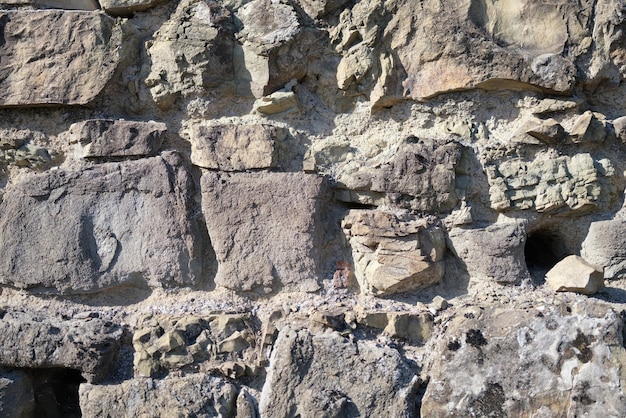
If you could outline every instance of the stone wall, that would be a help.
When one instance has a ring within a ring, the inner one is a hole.
[[[130,417],[531,417],[626,416],[626,208],[626,6],[622,0],[553,1],[413,0],[0,0],[0,417]]]

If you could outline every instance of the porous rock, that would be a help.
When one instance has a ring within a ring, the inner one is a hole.
[[[122,44],[124,37],[123,23],[100,13],[85,12],[41,11],[20,12],[16,11],[0,11],[0,31],[3,35],[0,44],[0,54],[3,58],[0,64],[0,106],[77,105],[89,103],[98,95],[112,77],[121,58]]]
[[[0,207],[0,283],[39,291],[67,294],[92,292],[118,285],[156,286],[189,285],[200,282],[202,275],[202,239],[194,220],[188,216],[191,210],[190,194],[193,189],[188,173],[176,154],[168,154],[166,159],[159,157],[119,163],[106,163],[74,170],[55,170],[29,177],[7,189]]]
[[[230,417],[235,415],[238,391],[235,385],[220,378],[204,374],[192,374],[180,377],[167,377],[163,379],[150,379],[140,378],[128,380],[118,384],[106,385],[81,384],[79,390],[81,413],[85,416],[112,416],[129,418],[142,416],[161,417],[179,416]]]
[[[444,273],[443,255],[445,251],[445,238],[441,228],[429,225],[427,221],[408,214],[397,215],[389,212],[368,210],[351,210],[342,222],[342,227],[351,247],[355,266],[355,275],[363,292],[375,295],[385,295],[416,290],[435,284],[440,280]]]
[[[70,126],[69,132],[72,142],[78,143],[76,151],[82,158],[152,156],[157,153],[163,140],[163,136],[167,129],[165,123],[159,122],[146,122],[103,119],[93,119],[77,123]]]
[[[283,140],[286,134],[286,129],[264,124],[257,125],[220,125],[208,126],[198,125],[193,127],[191,137],[192,148],[191,153],[191,159],[192,163],[203,168],[216,169],[224,171],[241,171],[275,167],[278,162],[277,143]]]
[[[61,367],[79,370],[85,379],[91,382],[97,382],[107,377],[112,368],[121,343],[123,328],[98,318],[78,319],[64,319],[48,317],[41,313],[11,310],[7,310],[0,321],[0,366],[18,368],[44,368]]]
[[[596,293],[604,287],[604,277],[603,272],[598,270],[588,263],[582,257],[575,255],[570,255],[559,262],[551,269],[546,274],[546,281],[553,290],[559,292],[574,292],[584,294],[592,294]]]
[[[613,311],[605,308],[598,316],[584,311],[562,315],[556,307],[545,310],[501,308],[477,310],[476,314],[456,315],[447,325],[446,337],[439,342],[435,349],[438,353],[429,369],[430,379],[421,405],[421,416],[436,417],[466,417],[471,410],[474,416],[504,417],[509,416],[539,416],[596,415],[623,416],[626,412],[623,387],[620,382],[623,365],[624,349],[621,343],[620,317]]]
[[[448,233],[449,247],[464,264],[469,274],[473,277],[483,277],[503,283],[515,284],[529,277],[524,254],[524,247],[526,240],[526,226],[524,222],[508,222],[493,224],[484,228],[454,228]]]
[[[317,290],[317,271],[319,262],[321,233],[318,227],[322,214],[325,184],[323,178],[312,174],[294,173],[240,173],[224,174],[204,171],[202,178],[202,208],[207,221],[208,232],[218,261],[218,270],[215,282],[220,286],[243,291],[271,292],[275,286],[304,290],[308,289]]]
[[[299,414],[303,417],[371,416],[401,416],[412,413],[412,396],[418,380],[416,373],[393,348],[378,345],[371,341],[352,341],[336,333],[314,334],[305,329],[298,331],[285,326],[280,332],[270,362],[267,379],[261,395],[260,408],[261,415],[265,417],[281,417]],[[386,373],[378,373],[382,368]]]

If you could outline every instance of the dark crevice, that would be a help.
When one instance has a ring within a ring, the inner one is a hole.
[[[529,271],[533,279],[537,284],[541,284],[544,280],[545,274],[564,257],[562,239],[556,234],[549,230],[540,229],[529,233],[527,237],[524,252],[526,264]]]
[[[44,418],[77,418],[82,417],[79,402],[79,386],[86,381],[78,370],[61,368],[52,368],[50,369],[34,369],[30,371],[33,384],[33,390],[35,402],[34,416]]]

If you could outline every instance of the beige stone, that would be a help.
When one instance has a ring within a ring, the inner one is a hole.
[[[256,100],[254,104],[254,109],[263,114],[269,115],[296,110],[298,106],[298,100],[296,94],[290,91],[278,91],[266,96],[262,97]]]
[[[269,125],[261,124],[257,125],[219,125],[209,126],[197,125],[192,128],[191,139],[192,146],[191,153],[191,162],[200,167],[225,171],[243,171],[252,169],[273,168],[278,164],[278,157],[277,153],[278,145],[285,137],[287,133],[285,129]]]
[[[8,11],[0,11],[0,19],[3,23],[3,41],[0,46],[0,54],[3,58],[0,64],[0,107],[12,106],[61,105],[82,105],[91,102],[103,89],[113,75],[121,58],[122,44],[124,40],[123,22],[114,20],[104,14],[91,12],[35,11],[28,12]]]
[[[604,287],[604,276],[602,271],[599,271],[594,267],[585,261],[581,256],[571,255],[562,260],[546,273],[546,281],[554,292],[574,292],[588,295],[596,293]]]
[[[99,0],[101,7],[109,14],[117,16],[122,15],[127,15],[135,12],[147,10],[157,4],[165,2],[165,0]]]
[[[80,10],[91,11],[99,9],[99,5],[97,0],[2,0],[0,2],[0,6],[5,5],[32,5],[42,7],[63,9],[72,10]]]
[[[597,143],[601,142],[605,139],[606,133],[604,124],[590,111],[586,111],[576,119],[574,124],[568,133],[570,140],[574,143],[588,143],[593,142]]]
[[[380,211],[351,210],[341,223],[352,249],[352,253],[355,264],[355,275],[364,294],[383,295],[417,290],[437,283],[444,273],[443,256],[445,249],[445,240],[440,228],[428,226],[427,222],[414,216],[408,215],[397,216],[392,213]]]

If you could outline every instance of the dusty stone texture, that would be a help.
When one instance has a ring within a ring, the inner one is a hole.
[[[202,282],[202,240],[195,219],[190,217],[192,205],[190,198],[193,188],[189,175],[176,154],[167,154],[166,158],[158,157],[134,161],[75,167],[70,170],[56,170],[31,176],[7,189],[0,207],[0,268],[2,284],[38,291],[65,294],[86,293],[120,285],[153,286],[192,285]]]
[[[573,292],[590,295],[602,290],[604,286],[604,281],[603,272],[596,269],[579,256],[571,255],[562,260],[546,273],[546,281],[554,291],[561,292]]]
[[[336,196],[341,201],[379,205],[386,203],[399,207],[426,212],[444,212],[452,210],[458,202],[461,192],[457,190],[457,176],[464,176],[463,165],[459,164],[463,156],[463,146],[455,142],[442,142],[409,136],[395,149],[391,149],[366,162],[353,160],[346,163],[341,169],[338,176],[339,185],[341,192]]]
[[[215,284],[235,290],[268,293],[278,288],[317,291],[317,273],[320,256],[321,232],[318,228],[322,217],[324,200],[324,179],[318,176],[300,173],[243,173],[223,174],[204,171],[202,178],[202,209],[205,216],[209,235],[219,264]]]
[[[530,276],[525,262],[524,247],[526,240],[526,222],[507,222],[505,223],[496,223],[483,228],[453,228],[448,234],[449,247],[464,264],[469,274],[473,277],[483,277],[503,283],[514,284]]]
[[[154,379],[140,378],[128,380],[116,385],[101,385],[81,384],[79,391],[81,412],[84,416],[93,417],[104,416],[127,417],[161,417],[184,416],[223,417],[235,416],[238,391],[235,385],[220,378],[202,374],[193,374],[180,377],[167,377],[163,379]]]
[[[8,310],[3,313],[0,323],[0,366],[5,367],[30,368],[40,368],[63,367],[79,370],[85,379],[91,382],[97,382],[107,377],[112,370],[121,341],[122,327],[97,318],[75,319],[61,319],[34,312]]]
[[[34,5],[34,6],[64,9],[71,10],[80,10],[93,11],[99,9],[99,5],[97,0],[2,0],[0,2],[0,6],[6,5],[11,6]]]
[[[248,374],[252,374],[251,367],[255,367],[255,336],[250,315],[242,314],[226,314],[222,313],[201,317],[190,315],[180,317],[170,316],[149,316],[143,319],[133,336],[134,358],[134,366],[139,375],[148,377],[161,375],[164,371],[196,368],[200,364],[204,371],[215,370],[231,378],[242,377],[238,374],[230,376],[231,372],[240,370],[245,374],[247,366]]]
[[[600,221],[592,222],[589,226],[588,232],[582,244],[581,255],[585,260],[599,270],[604,271],[604,278],[609,279],[615,279],[622,278],[626,272],[626,236],[624,232],[626,228],[626,221],[624,218],[625,209],[621,209],[612,219]]]
[[[277,143],[283,140],[287,133],[286,129],[264,124],[259,125],[219,125],[209,126],[197,125],[192,128],[191,141],[191,162],[199,167],[227,171],[243,171],[253,169],[274,168],[278,162],[278,148]]]
[[[499,211],[514,209],[531,209],[545,213],[556,213],[570,211],[584,212],[593,209],[606,209],[615,197],[616,190],[612,178],[616,171],[608,158],[595,159],[589,153],[581,153],[570,156],[541,155],[534,159],[514,158],[488,163],[486,169],[490,188],[489,193],[492,208]]]
[[[239,8],[235,14],[241,23],[241,27],[236,36],[240,44],[235,47],[235,70],[238,76],[238,94],[251,94],[257,98],[267,95],[282,87],[288,82],[294,79],[302,79],[306,74],[309,51],[314,48],[319,36],[314,29],[306,27],[300,24],[298,16],[292,6],[288,4],[270,0],[253,0]]]
[[[603,308],[596,314],[586,307],[570,314],[558,312],[558,308],[544,306],[542,310],[501,308],[473,309],[471,315],[458,314],[447,323],[446,335],[437,345],[436,349],[439,354],[433,358],[434,362],[430,367],[431,378],[422,402],[421,415],[431,417],[466,417],[470,412],[475,416],[507,417],[512,416],[623,416],[626,412],[622,364],[624,349],[621,343],[621,322],[614,310]]]
[[[211,93],[217,95],[227,95],[235,93],[235,85],[233,61],[234,29],[231,13],[214,1],[190,0],[183,0],[179,4],[175,12],[154,35],[154,39],[147,42],[146,47],[151,62],[150,71],[145,81],[155,102],[160,108],[169,109],[178,98]]]
[[[156,155],[163,141],[163,137],[167,129],[166,124],[161,122],[148,122],[100,119],[93,119],[71,125],[69,131],[70,142],[77,143],[75,153],[79,156],[85,158],[96,158],[152,156]]]
[[[384,295],[415,290],[435,284],[440,280],[444,273],[443,255],[445,251],[445,239],[442,229],[429,224],[427,220],[408,214],[397,214],[381,211],[351,210],[342,221],[342,227],[352,249],[352,255],[355,265],[355,274],[361,289],[365,294]]]
[[[338,24],[330,31],[331,40],[342,57],[336,72],[338,89],[368,94],[373,107],[388,106],[406,98],[419,99],[432,97],[442,93],[471,88],[537,90],[568,93],[574,88],[577,65],[584,67],[582,81],[594,87],[603,82],[616,84],[622,75],[624,51],[620,31],[623,24],[622,7],[617,1],[571,3],[566,1],[548,4],[526,1],[516,3],[483,1],[433,1],[415,5],[413,1],[399,0],[385,3],[372,1],[362,2],[342,12]],[[489,65],[484,65],[485,57],[489,57]],[[582,19],[572,18],[583,15]]]
[[[286,327],[279,334],[271,360],[266,381],[261,395],[260,412],[263,417],[300,416],[304,417],[373,416],[402,416],[412,413],[412,397],[418,381],[416,374],[396,350],[367,341],[360,340],[354,342],[336,333],[314,334],[305,329],[299,331]]]
[[[35,407],[35,399],[32,384],[30,377],[26,372],[17,370],[9,371],[4,371],[0,370],[0,413],[2,416],[18,418],[27,418],[33,416]]]
[[[122,44],[124,37],[124,23],[100,13],[85,12],[39,11],[22,12],[16,11],[0,11],[0,31],[3,39],[0,43],[0,54],[3,58],[0,64],[0,106],[76,105],[89,103],[99,94],[113,75],[121,58]]]
[[[101,7],[109,14],[117,16],[120,15],[127,15],[134,12],[147,10],[157,4],[165,2],[163,0],[99,0]]]

